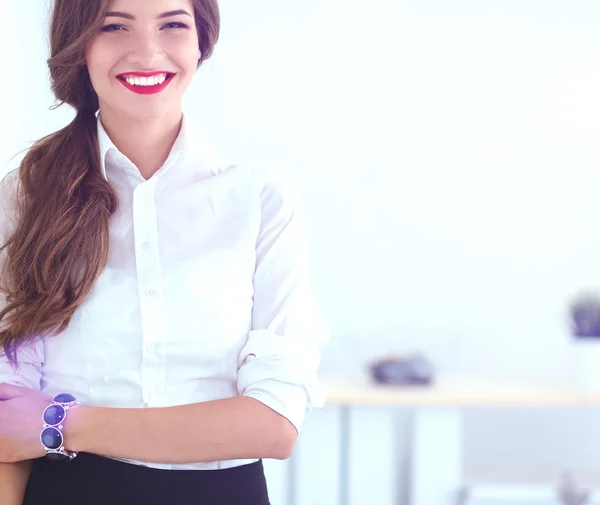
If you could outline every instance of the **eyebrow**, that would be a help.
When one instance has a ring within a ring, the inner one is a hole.
[[[157,19],[161,19],[174,16],[181,15],[186,15],[192,17],[190,13],[183,9],[165,12],[157,16]],[[106,13],[106,17],[119,17],[132,20],[137,19],[133,15],[128,13],[115,11],[110,11]]]

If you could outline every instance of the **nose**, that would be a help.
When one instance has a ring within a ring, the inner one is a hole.
[[[133,38],[129,53],[129,60],[141,68],[152,69],[159,65],[162,60],[164,52],[158,39],[158,35],[148,30],[149,31],[138,32]]]

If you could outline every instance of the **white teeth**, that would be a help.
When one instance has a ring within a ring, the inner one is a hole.
[[[127,83],[131,85],[140,86],[155,86],[163,83],[166,79],[166,74],[159,74],[149,77],[144,77],[134,76],[128,75],[124,77]]]

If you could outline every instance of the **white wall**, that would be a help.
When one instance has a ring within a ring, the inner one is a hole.
[[[200,72],[187,99],[188,113],[199,121],[219,153],[228,158],[274,165],[294,176],[304,201],[309,226],[315,291],[334,332],[322,365],[325,373],[359,372],[366,360],[380,353],[422,349],[432,355],[442,373],[511,378],[565,378],[569,343],[565,318],[566,300],[580,288],[600,286],[600,198],[600,152],[597,139],[600,133],[600,4],[595,0],[369,0],[306,0],[291,2],[276,0],[223,0],[223,33],[214,57]],[[558,471],[567,463],[589,469],[599,468],[600,444],[595,429],[598,412],[477,412],[469,414],[468,462],[473,468],[528,467]],[[0,86],[3,140],[0,149],[0,164],[10,169],[7,159],[35,139],[68,121],[69,111],[47,111],[53,100],[47,88],[43,23],[47,1],[7,2],[0,38],[5,74]]]

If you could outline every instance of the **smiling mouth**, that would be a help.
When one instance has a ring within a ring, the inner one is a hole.
[[[165,83],[165,81],[171,80],[176,74],[165,72],[146,76],[134,74],[123,74],[116,77],[121,81],[133,87],[152,87],[159,86]]]

